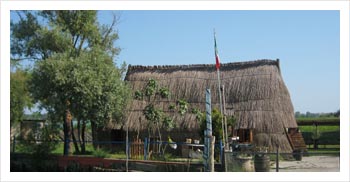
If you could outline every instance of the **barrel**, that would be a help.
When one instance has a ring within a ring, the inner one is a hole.
[[[302,157],[303,157],[302,151],[298,150],[294,151],[293,152],[293,158],[294,156],[295,160],[299,161],[302,161]]]
[[[254,163],[255,171],[258,172],[269,172],[270,170],[270,157],[268,155],[264,154],[256,154],[254,159]]]

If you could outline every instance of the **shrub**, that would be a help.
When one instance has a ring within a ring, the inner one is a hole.
[[[94,150],[92,154],[94,156],[100,158],[108,158],[110,156],[108,152],[98,148],[99,149]]]

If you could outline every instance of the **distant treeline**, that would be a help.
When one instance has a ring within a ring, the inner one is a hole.
[[[298,118],[313,118],[328,117],[339,117],[340,115],[340,110],[339,110],[335,112],[323,113],[314,113],[308,112],[304,113],[298,112],[300,111],[295,112],[295,117]]]

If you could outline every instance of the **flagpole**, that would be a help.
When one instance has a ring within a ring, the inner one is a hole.
[[[225,130],[223,117],[224,117],[223,109],[222,104],[221,88],[220,71],[219,67],[220,67],[219,59],[217,51],[216,41],[216,37],[215,28],[214,30],[214,41],[216,62],[217,75],[218,79],[218,89],[219,95],[220,107],[220,111],[222,116],[221,120],[222,124],[222,132],[223,136],[222,138],[224,146],[224,148],[226,143],[225,138]]]
[[[226,142],[225,141],[226,136],[225,138],[225,134],[224,130],[225,132],[223,117],[224,117],[223,113],[222,104],[221,86],[220,74],[220,70],[218,69],[217,68],[218,83],[219,99],[220,97],[219,101],[220,99],[220,111],[222,116],[221,118],[222,122],[221,120],[222,124],[222,131],[223,135],[222,139],[225,147]]]

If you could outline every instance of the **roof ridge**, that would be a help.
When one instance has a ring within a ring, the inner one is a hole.
[[[215,64],[190,64],[188,65],[155,65],[151,66],[135,65],[129,65],[128,70],[129,71],[139,71],[144,70],[142,71],[149,70],[164,70],[183,69],[190,69],[197,68],[195,69],[202,68],[215,68]],[[241,62],[236,62],[222,63],[221,66],[222,69],[235,67],[239,67],[244,66],[244,67],[248,66],[267,65],[265,64],[272,65],[278,65],[279,60],[264,59],[260,59],[260,60],[249,61]]]

